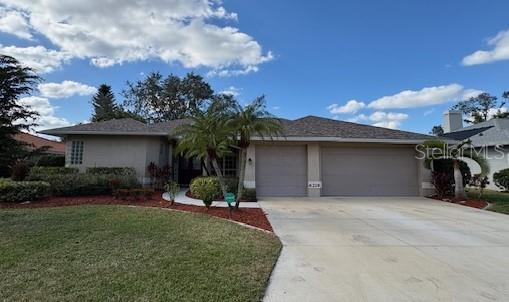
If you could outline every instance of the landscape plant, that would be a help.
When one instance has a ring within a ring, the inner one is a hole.
[[[164,187],[165,191],[169,194],[170,200],[170,204],[173,205],[175,201],[175,199],[180,190],[180,187],[177,182],[173,181],[170,181],[166,183]]]
[[[504,169],[494,173],[493,178],[495,185],[506,192],[509,191],[509,169]]]
[[[479,174],[475,174],[471,179],[469,183],[470,186],[475,187],[478,191],[478,198],[482,198],[482,196],[487,185],[490,183],[489,180],[488,176]]]
[[[234,117],[230,122],[236,133],[235,137],[238,137],[237,145],[240,150],[239,155],[239,161],[240,165],[239,174],[239,178],[237,190],[237,195],[235,207],[238,209],[244,187],[244,183],[247,157],[247,150],[251,143],[252,136],[257,136],[263,139],[268,138],[273,139],[273,137],[282,135],[282,125],[279,119],[276,118],[266,110],[266,105],[264,96],[256,98],[256,99],[246,106],[243,106],[239,104],[236,105]]]
[[[231,152],[230,148],[234,131],[225,115],[217,111],[211,105],[207,110],[198,112],[190,118],[190,123],[178,127],[176,131],[176,135],[181,137],[177,147],[177,153],[182,154],[188,158],[196,158],[201,160],[210,162],[216,174],[221,185],[221,189],[223,196],[227,193],[222,170],[219,165],[218,160]]]
[[[217,186],[218,178],[212,177],[196,177],[191,183],[190,188],[192,193],[196,198],[201,199],[207,208],[209,208],[213,201],[221,194],[221,190]]]
[[[419,151],[424,153],[425,164],[431,168],[431,161],[439,159],[450,159],[453,163],[453,170],[455,190],[454,189],[455,198],[463,200],[467,198],[464,187],[463,175],[460,168],[460,164],[463,158],[469,158],[476,162],[481,167],[481,175],[487,175],[489,172],[489,167],[485,159],[477,154],[474,149],[470,146],[470,141],[464,141],[458,144],[450,145],[441,140],[427,140],[419,147]]]
[[[40,199],[49,196],[51,191],[50,184],[46,182],[38,181],[14,181],[6,179],[0,179],[0,202],[19,202],[32,201]]]

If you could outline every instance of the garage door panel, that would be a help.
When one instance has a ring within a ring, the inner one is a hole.
[[[364,196],[388,196],[392,195],[399,196],[409,196],[418,195],[417,172],[417,163],[415,158],[413,149],[393,148],[335,148],[325,147],[321,152],[323,195]]]
[[[256,146],[256,185],[257,195],[262,196],[305,196],[307,193],[307,157],[306,146],[297,145],[299,146]]]

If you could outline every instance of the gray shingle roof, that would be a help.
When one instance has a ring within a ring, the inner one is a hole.
[[[281,120],[284,128],[284,134],[289,137],[295,136],[302,137],[335,137],[347,139],[390,139],[413,140],[425,140],[435,138],[432,136],[416,133],[397,130],[355,123],[337,120],[314,116],[308,116],[294,120]]]
[[[283,127],[283,133],[285,137],[320,138],[326,138],[380,140],[390,139],[391,140],[424,140],[434,138],[434,137],[427,135],[360,124],[336,120],[313,116],[309,116],[294,120],[280,119]],[[58,135],[73,134],[93,134],[158,135],[171,135],[178,126],[191,122],[187,119],[176,120],[148,125],[132,119],[119,119],[95,123],[84,124],[68,127],[46,130],[40,132],[46,134]]]
[[[509,119],[505,118],[495,118],[490,120],[456,130],[445,135],[452,135],[464,133],[468,131],[472,131],[472,135],[464,139],[469,138],[474,146],[484,146],[505,145],[509,145]],[[485,131],[479,131],[483,129]]]

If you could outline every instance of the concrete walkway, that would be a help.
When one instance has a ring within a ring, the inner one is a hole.
[[[276,233],[281,239],[284,246],[268,287],[264,301],[389,301],[509,301],[509,216],[452,204],[417,197],[411,198],[273,198],[260,201]]]
[[[175,202],[183,204],[199,206],[205,206],[202,200],[191,198],[186,196],[187,188],[186,189],[182,189],[177,195],[175,199]],[[239,208],[260,208],[260,205],[256,202],[242,202],[239,204]],[[211,206],[216,207],[228,207],[227,203],[223,201],[213,201],[213,202]],[[168,193],[164,192],[162,196],[164,200],[170,201],[170,197]]]

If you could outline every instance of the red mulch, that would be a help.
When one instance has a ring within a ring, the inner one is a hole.
[[[27,204],[11,203],[4,203],[0,202],[0,208],[38,208],[85,205],[130,205],[146,207],[150,207],[167,208],[189,212],[202,213],[214,216],[228,219],[229,215],[229,208],[212,207],[208,209],[206,207],[180,204],[176,203],[173,205],[163,199],[160,192],[154,194],[152,198],[147,200],[143,199],[136,200],[130,199],[126,200],[116,199],[111,196],[104,195],[94,196],[62,197],[52,197],[33,202]],[[240,222],[259,228],[272,232],[274,232],[264,212],[259,208],[241,208],[232,212],[232,220]]]
[[[447,199],[443,199],[443,200],[436,197],[430,197],[433,199],[457,204],[471,207],[479,209],[483,209],[487,207],[489,203],[483,200],[473,199],[464,200],[460,200],[453,198]]]

